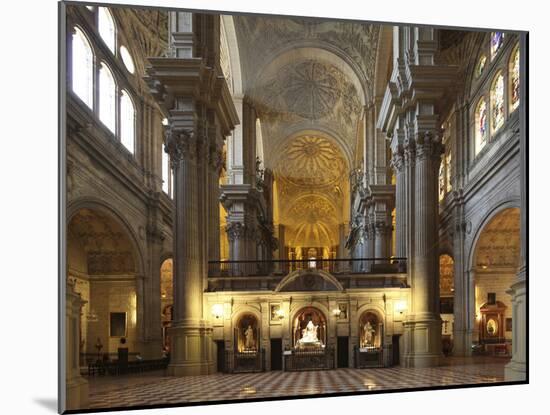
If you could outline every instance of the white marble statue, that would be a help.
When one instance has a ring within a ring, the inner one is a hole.
[[[314,325],[312,321],[310,320],[306,326],[306,328],[302,330],[302,338],[300,339],[300,343],[318,343],[319,341],[317,335],[317,333],[318,325]]]
[[[375,330],[374,328],[368,320],[367,322],[363,327],[364,333],[363,332],[364,338],[364,345],[369,346],[373,346],[374,344]]]
[[[248,349],[254,349],[255,347],[254,335],[254,331],[251,326],[252,325],[248,325],[248,327],[245,331],[244,333],[245,337],[245,348]]]

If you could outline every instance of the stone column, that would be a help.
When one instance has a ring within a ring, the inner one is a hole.
[[[396,180],[395,190],[396,192],[395,202],[396,208],[396,256],[400,258],[407,258],[406,243],[407,239],[406,206],[407,201],[405,168],[403,154],[403,149],[399,147],[392,155],[392,166],[395,172]]]
[[[166,131],[166,150],[170,155],[171,166],[174,174],[174,202],[175,206],[174,231],[174,321],[170,332],[172,340],[170,364],[168,370],[171,375],[177,376],[207,374],[213,372],[213,362],[207,352],[207,344],[211,339],[211,330],[203,320],[202,291],[202,277],[200,271],[199,245],[189,241],[199,241],[198,201],[197,152],[197,138],[196,133],[187,129],[173,126],[178,122],[178,111],[172,111],[173,119]]]
[[[79,294],[74,291],[74,283],[68,282],[66,290],[66,331],[65,335],[66,349],[66,394],[65,409],[72,410],[88,408],[88,383],[80,374],[80,336],[81,312],[82,306],[86,303],[81,298]]]
[[[208,240],[207,261],[220,261],[220,190],[219,179],[223,163],[222,147],[220,145],[221,140],[218,139],[219,134],[215,125],[209,127],[209,139],[210,143],[209,150],[208,187]],[[213,275],[219,273],[219,267],[210,264],[208,268],[209,275]]]
[[[437,366],[441,355],[441,320],[439,314],[438,241],[438,215],[437,194],[438,172],[442,149],[439,138],[427,131],[416,139],[416,146],[414,216],[413,263],[411,271],[412,279],[412,308],[404,323],[406,351],[404,358],[404,366],[421,367]]]
[[[522,69],[520,77],[521,86],[520,93],[520,139],[520,193],[521,201],[520,212],[521,238],[520,265],[515,282],[508,291],[512,298],[513,313],[512,318],[512,330],[513,334],[512,345],[512,359],[505,369],[505,379],[511,381],[527,381],[527,363],[526,359],[527,351],[527,294],[526,289],[528,275],[526,258],[527,236],[527,193],[526,189],[527,181],[527,157],[526,144],[527,140],[526,131],[527,125],[525,105],[526,97],[526,36],[521,34],[520,41],[520,65]]]

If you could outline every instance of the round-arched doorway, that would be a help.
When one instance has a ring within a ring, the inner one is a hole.
[[[512,305],[511,298],[507,291],[515,281],[520,255],[520,208],[505,208],[492,217],[482,229],[476,242],[472,266],[474,289],[474,327],[473,342],[476,346],[476,350],[491,354],[510,354],[512,338]]]

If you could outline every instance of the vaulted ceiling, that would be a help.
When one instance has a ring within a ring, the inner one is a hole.
[[[376,25],[293,17],[233,16],[238,47],[243,92],[253,103],[261,122],[266,167],[274,171],[278,195],[279,221],[287,226],[287,239],[295,246],[333,246],[339,243],[338,225],[348,220],[348,175],[352,166],[365,105],[372,100],[380,26]]]
[[[515,271],[519,264],[520,246],[520,212],[518,208],[511,208],[503,211],[495,216],[483,229],[476,246],[476,265],[479,270],[483,270],[490,271],[495,268],[509,268]]]

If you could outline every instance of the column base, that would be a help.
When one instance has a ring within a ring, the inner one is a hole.
[[[162,339],[155,339],[141,342],[139,346],[141,355],[144,360],[152,360],[161,359],[163,354],[162,351]]]
[[[505,381],[513,382],[518,381],[526,381],[527,377],[526,368],[527,366],[525,362],[516,362],[512,360],[512,361],[505,366]]]
[[[88,382],[82,377],[79,376],[67,381],[66,388],[66,410],[73,410],[84,409],[88,408],[89,404],[89,393]]]
[[[453,346],[452,355],[454,356],[467,357],[472,356],[472,332],[467,330],[453,331]]]
[[[505,366],[505,381],[527,381],[527,376],[526,349],[527,345],[526,318],[526,290],[525,275],[526,277],[525,267],[522,267],[518,273],[518,279],[507,292],[512,296],[512,303],[513,313],[512,317],[513,331],[513,335],[512,346],[513,350],[511,362]]]
[[[212,328],[203,321],[181,321],[176,323],[169,331],[171,339],[170,363],[168,367],[168,375],[173,376],[187,376],[211,374],[215,372],[215,368],[213,356]]]
[[[431,367],[438,366],[442,357],[441,346],[441,320],[438,315],[431,313],[422,313],[424,314],[409,315],[407,321],[403,322],[404,330],[404,342],[403,367]]]

